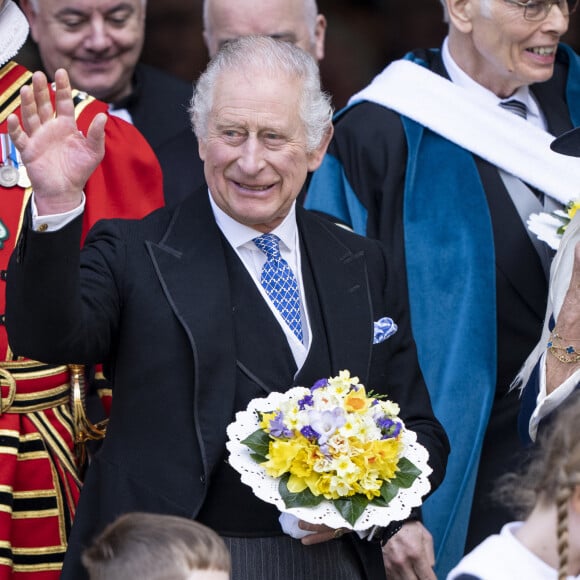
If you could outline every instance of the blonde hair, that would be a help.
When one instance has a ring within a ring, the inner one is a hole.
[[[568,515],[569,500],[575,487],[580,484],[580,433],[578,429],[580,422],[580,392],[575,392],[568,399],[541,434],[532,453],[531,459],[520,473],[511,473],[501,478],[497,487],[497,497],[503,503],[513,508],[517,515],[523,519],[527,517],[536,504],[549,504],[554,500],[557,510],[557,544],[559,563],[558,576],[559,580],[565,579],[567,575],[569,546]]]
[[[222,539],[211,529],[193,520],[176,516],[134,512],[121,516],[106,528],[82,555],[82,562],[88,571],[90,580],[125,580],[129,578],[137,578],[141,580],[187,580],[192,570],[212,570],[230,572],[231,565],[229,552]]]

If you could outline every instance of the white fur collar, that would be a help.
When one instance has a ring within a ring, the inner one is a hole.
[[[25,42],[29,31],[29,26],[26,18],[16,4],[11,0],[7,0],[4,6],[0,11],[0,66],[2,66],[12,59],[18,52]]]

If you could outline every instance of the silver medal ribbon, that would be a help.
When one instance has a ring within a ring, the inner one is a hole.
[[[18,152],[8,134],[1,134],[2,158],[2,162],[0,166],[0,186],[7,188],[13,187],[17,185],[24,188],[30,187],[30,181],[26,169],[22,163]]]

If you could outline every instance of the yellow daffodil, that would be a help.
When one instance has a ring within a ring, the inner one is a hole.
[[[344,403],[344,407],[347,412],[351,412],[362,413],[366,412],[370,405],[371,399],[367,398],[364,388],[361,385],[357,390],[353,390],[349,392],[345,399]]]
[[[302,441],[297,438],[296,439],[282,440],[281,439],[271,440],[269,446],[268,461],[262,464],[266,470],[267,474],[272,477],[280,477],[289,471],[291,465],[295,457],[302,449]]]

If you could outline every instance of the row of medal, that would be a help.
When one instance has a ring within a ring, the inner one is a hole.
[[[10,138],[8,134],[0,134],[2,160],[0,166],[0,186],[7,188],[13,187],[17,185],[23,188],[27,188],[31,186],[30,180],[26,170],[21,160],[20,155]]]

